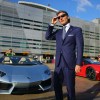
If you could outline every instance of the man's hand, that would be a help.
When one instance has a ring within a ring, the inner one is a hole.
[[[55,24],[54,25],[56,24],[58,20],[57,17],[53,17],[55,18],[52,18],[51,24]]]
[[[77,73],[81,71],[81,66],[77,65],[75,67],[75,72]]]

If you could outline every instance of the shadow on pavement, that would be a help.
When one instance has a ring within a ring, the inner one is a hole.
[[[95,100],[93,99],[97,100],[96,99],[100,100],[100,96],[96,96],[98,95],[99,92],[100,94],[100,82],[98,82],[98,83],[94,85],[94,86],[83,92],[82,93],[76,94],[76,99],[79,100]]]
[[[85,91],[77,94],[76,92],[76,100],[95,100],[93,99],[97,100],[100,100],[100,96],[96,96],[98,95],[99,92],[100,94],[100,82],[97,83],[97,84]],[[41,98],[33,99],[27,99],[30,100],[55,100],[55,97],[53,96],[50,96]],[[64,100],[68,100],[66,98],[66,93],[64,93]],[[52,89],[51,91],[53,91]]]
[[[99,82],[92,87],[83,92],[79,93],[76,93],[76,100],[95,100],[93,99],[97,100],[100,100],[100,94],[98,97],[98,95],[100,92],[100,82]],[[28,99],[31,100],[55,100],[54,94],[53,96],[50,96],[41,98],[33,99]],[[66,93],[64,93],[64,100],[67,100]],[[52,92],[53,90],[53,86],[51,90]]]
[[[91,87],[85,91],[84,92],[76,93],[76,100],[100,100],[100,95],[98,95],[100,92],[100,82],[98,82],[98,83]],[[51,96],[45,97],[34,99],[27,99],[30,100],[55,100],[55,96],[53,95]],[[64,100],[67,100],[67,97],[65,91],[63,94]],[[53,86],[53,77],[52,79],[52,87],[49,92],[52,91],[50,92],[54,91]],[[52,77],[53,75],[53,70],[52,72]],[[81,88],[81,87],[80,86],[80,88]],[[45,93],[45,92],[44,91],[44,93]]]

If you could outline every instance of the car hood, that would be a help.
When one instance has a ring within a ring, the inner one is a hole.
[[[19,82],[23,83],[26,82],[24,83],[32,82],[36,82],[41,80],[48,79],[49,76],[50,78],[50,75],[45,74],[44,71],[49,69],[47,66],[43,65],[39,65],[25,66],[27,65],[23,66],[19,66],[15,65],[16,66],[12,65],[0,65],[0,71],[4,72],[5,74],[6,72],[6,75],[0,78],[0,81],[11,83],[9,82]]]

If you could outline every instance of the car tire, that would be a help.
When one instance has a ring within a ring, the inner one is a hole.
[[[95,70],[91,67],[88,67],[86,70],[86,77],[91,80],[96,80],[96,74]]]

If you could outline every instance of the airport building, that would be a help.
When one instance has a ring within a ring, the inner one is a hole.
[[[12,48],[15,52],[19,53],[26,52],[31,53],[33,56],[34,54],[41,55],[50,55],[50,57],[54,57],[56,48],[56,41],[51,41],[45,40],[45,33],[50,22],[52,17],[54,17],[56,14],[57,10],[50,7],[35,3],[31,2],[20,1],[17,3],[15,3],[9,2],[5,0],[1,0],[0,3],[0,51],[2,52],[10,48]],[[100,51],[100,19],[98,18],[90,22],[82,20],[78,18],[76,18],[70,17],[71,21],[71,25],[77,26],[81,27],[83,32],[84,38],[84,55],[87,56],[97,56]],[[59,23],[55,26],[55,30],[58,29],[62,28],[62,27]]]

